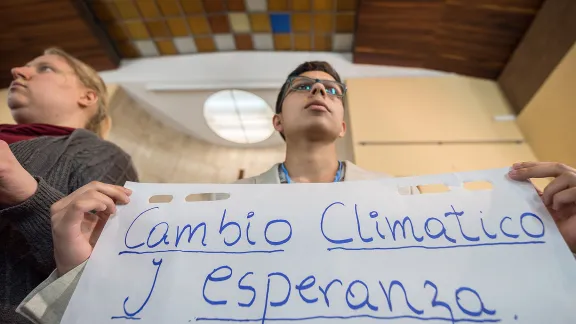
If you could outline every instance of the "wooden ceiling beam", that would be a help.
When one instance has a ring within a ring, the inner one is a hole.
[[[32,0],[2,0],[0,6],[0,88],[7,87],[12,80],[10,71],[12,67],[21,66],[42,53],[44,49],[55,46],[61,48],[100,71],[117,68],[120,62],[120,58],[112,43],[95,20],[83,1],[77,0],[62,0],[54,1]]]
[[[395,65],[426,68],[491,79],[497,79],[510,56],[531,23],[543,0],[382,0],[362,0],[358,12],[354,49],[354,62],[384,65]]]

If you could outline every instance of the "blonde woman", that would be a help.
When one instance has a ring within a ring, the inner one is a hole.
[[[111,125],[107,112],[107,93],[105,84],[92,68],[59,49],[52,48],[25,65],[12,70],[13,80],[8,91],[8,106],[17,125],[0,125],[0,261],[0,323],[23,323],[27,321],[15,312],[16,307],[29,292],[46,278],[55,268],[50,215],[51,205],[81,187],[95,181],[111,184],[123,185],[127,180],[134,181],[138,179],[130,157],[118,147],[102,138]]]

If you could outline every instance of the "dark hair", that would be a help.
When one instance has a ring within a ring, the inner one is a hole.
[[[319,71],[324,72],[328,74],[333,77],[335,81],[341,82],[340,76],[332,66],[328,63],[324,61],[312,61],[308,62],[305,62],[301,64],[287,76],[287,80],[282,86],[277,98],[275,108],[276,115],[282,112],[282,106],[285,95],[289,85],[288,79],[292,77],[298,76],[306,72],[315,71]]]

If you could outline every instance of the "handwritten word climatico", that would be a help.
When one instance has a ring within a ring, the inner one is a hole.
[[[452,299],[439,298],[439,287],[431,280],[424,280],[421,287],[424,291],[408,291],[403,283],[397,280],[364,281],[360,279],[345,281],[339,278],[324,279],[319,276],[311,275],[295,280],[281,271],[266,273],[244,272],[236,275],[231,266],[222,265],[206,275],[201,294],[206,304],[215,307],[234,302],[241,308],[262,307],[262,316],[257,318],[220,318],[196,317],[196,321],[227,321],[234,322],[299,321],[318,319],[340,319],[369,318],[387,320],[407,318],[419,320],[431,320],[451,322],[499,322],[495,310],[487,306],[475,289],[463,286],[450,293],[444,292],[440,295],[452,294]],[[482,217],[476,217],[463,223],[464,211],[458,211],[452,206],[442,217],[414,218],[408,216],[398,219],[381,216],[378,211],[361,212],[360,205],[334,202],[327,206],[313,223],[318,224],[317,233],[329,246],[326,251],[392,250],[417,248],[422,249],[441,249],[498,245],[544,244],[545,226],[543,220],[536,214],[529,212],[499,218],[495,225],[488,226]],[[158,222],[150,228],[146,236],[140,236],[130,231],[145,217],[159,211],[159,206],[144,211],[135,217],[125,233],[124,242],[126,250],[120,251],[118,255],[132,255],[165,253],[252,254],[283,253],[298,230],[286,219],[271,219],[258,231],[251,229],[251,223],[257,216],[253,210],[231,220],[227,209],[222,212],[219,225],[212,228],[206,222],[173,225],[166,221]],[[350,310],[358,311],[353,316],[341,315],[328,316],[324,315],[288,318],[272,318],[267,315],[269,308],[280,307],[297,298],[307,304],[321,304],[329,309],[333,300],[343,301]],[[136,299],[145,301],[138,306],[130,307],[130,296],[124,299],[122,316],[116,316],[111,318],[136,320],[147,304],[153,300],[153,294],[164,259],[153,258],[152,262],[155,272],[147,297]],[[411,294],[426,294],[430,294],[429,305],[415,305],[410,302]],[[242,299],[231,301],[223,291],[230,291],[231,282],[241,293],[232,295]],[[403,295],[405,312],[399,312],[398,299],[392,299],[392,293]],[[269,299],[271,290],[286,292],[282,299]],[[337,227],[344,221],[344,217],[352,217],[356,226]],[[439,308],[445,310],[445,316],[437,316]],[[260,304],[256,306],[257,296],[262,296]],[[244,250],[238,250],[238,246],[244,246]],[[470,224],[478,224],[475,229]]]
[[[452,211],[444,213],[444,219],[433,217],[426,218],[420,226],[415,226],[409,215],[400,220],[391,220],[387,217],[381,217],[377,211],[370,211],[368,214],[372,224],[371,228],[360,220],[358,204],[353,205],[356,222],[356,233],[346,237],[334,237],[325,231],[325,224],[330,220],[329,214],[338,208],[347,208],[343,202],[334,202],[325,209],[321,217],[320,226],[323,237],[328,241],[336,245],[342,245],[360,241],[363,246],[356,248],[334,247],[327,250],[383,250],[413,248],[438,249],[447,248],[498,245],[533,244],[541,244],[546,242],[537,239],[542,238],[545,234],[545,228],[544,223],[540,217],[533,213],[528,212],[522,213],[515,224],[510,216],[501,217],[497,229],[487,229],[484,223],[484,219],[480,217],[478,225],[482,228],[483,236],[478,235],[474,236],[466,234],[460,219],[464,215],[463,211],[457,211],[451,206]],[[390,238],[394,241],[401,240],[421,243],[425,241],[434,240],[451,244],[442,246],[427,246],[422,244],[414,245],[386,247],[368,247],[378,240],[385,240]],[[459,233],[449,233],[445,225],[447,221],[457,222]],[[500,237],[517,240],[523,237],[529,240],[523,241],[493,242]],[[524,225],[530,221],[530,228]],[[381,225],[385,221],[386,229]],[[416,228],[422,228],[418,232]]]

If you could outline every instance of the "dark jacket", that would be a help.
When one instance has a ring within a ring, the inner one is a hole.
[[[9,146],[20,163],[38,182],[37,193],[22,204],[5,208],[0,207],[0,323],[26,323],[25,319],[14,312],[17,305],[54,270],[55,266],[50,217],[50,208],[52,204],[86,184],[93,181],[98,181],[111,184],[122,185],[127,181],[138,181],[138,177],[129,155],[115,145],[99,138],[94,134],[85,130],[76,130],[70,136],[54,137],[47,136],[14,143]]]

